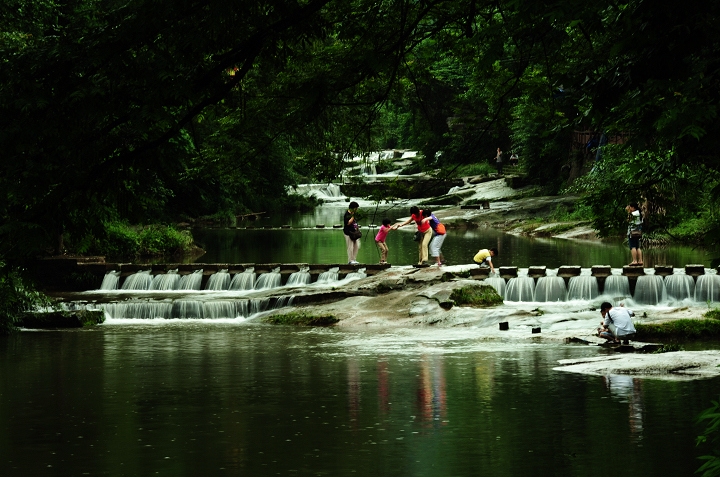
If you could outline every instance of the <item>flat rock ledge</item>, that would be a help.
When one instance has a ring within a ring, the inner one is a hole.
[[[701,378],[713,378],[720,375],[720,350],[708,350],[706,351],[683,351],[653,354],[619,354],[579,359],[560,360],[555,370],[600,376],[615,375],[626,375],[667,380],[691,380]]]

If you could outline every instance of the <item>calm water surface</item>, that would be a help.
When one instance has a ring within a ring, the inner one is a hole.
[[[194,229],[193,234],[197,243],[208,252],[194,260],[200,263],[303,263],[330,264],[347,262],[344,237],[341,229],[324,228],[263,229],[263,223],[272,223],[269,218],[257,221],[254,229]],[[523,237],[506,234],[490,228],[450,229],[443,246],[443,253],[449,264],[472,263],[472,258],[479,249],[496,247],[501,254],[492,260],[496,266],[513,266],[524,267],[542,265],[553,268],[565,265],[578,265],[584,267],[599,265],[621,267],[631,261],[627,245],[618,240],[605,242]],[[681,267],[687,264],[709,264],[711,257],[703,251],[681,246],[644,249],[644,265],[649,268],[659,264]],[[395,265],[410,265],[418,262],[418,246],[412,239],[414,228],[409,225],[399,230],[389,232],[386,242],[389,248],[389,262]],[[364,234],[357,259],[362,263],[378,263],[380,256],[374,240],[377,229],[368,218],[362,221]],[[323,221],[324,215],[318,218],[313,214],[296,216],[293,227],[314,227],[308,223],[327,223],[342,222],[342,210],[333,210],[331,215],[339,217],[333,222]],[[406,211],[398,211],[396,215],[401,218]],[[382,219],[378,218],[375,223],[380,224]],[[322,214],[330,214],[325,208]]]
[[[367,331],[282,328],[231,320],[223,323],[159,321],[136,324],[121,322],[86,331],[25,332],[0,340],[0,468],[3,476],[107,475],[112,476],[284,475],[503,476],[623,476],[692,475],[701,463],[694,439],[701,429],[693,421],[719,395],[718,379],[682,382],[577,375],[552,370],[558,359],[598,355],[597,347],[487,341],[476,328]]]

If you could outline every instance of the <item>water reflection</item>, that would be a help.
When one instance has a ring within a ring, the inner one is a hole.
[[[553,371],[558,359],[597,356],[597,348],[555,345],[523,345],[483,339],[482,330],[470,328],[459,330],[428,329],[380,331],[302,330],[243,324],[100,327],[94,331],[22,333],[0,341],[0,414],[5,436],[0,451],[3,476],[52,475],[338,475],[361,474],[426,476],[453,475],[544,475],[585,476],[589,465],[607,462],[607,442],[622,450],[627,465],[613,467],[613,473],[622,476],[692,475],[698,466],[693,419],[717,397],[718,380],[671,382],[592,377]]]
[[[620,402],[627,403],[628,409],[628,422],[632,441],[637,443],[643,439],[643,412],[642,385],[642,380],[626,375],[608,375],[603,377],[603,381],[606,388],[610,393],[612,397],[619,400]]]

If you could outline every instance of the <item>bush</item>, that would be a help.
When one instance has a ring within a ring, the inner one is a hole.
[[[27,311],[31,311],[37,308],[51,306],[51,300],[40,292],[36,290],[25,280],[22,277],[19,269],[14,268],[7,266],[4,262],[0,262],[0,335],[7,335],[16,329],[16,324],[18,324]]]
[[[715,308],[710,310],[703,315],[705,318],[710,319],[720,320],[720,310],[719,308]]]
[[[697,339],[715,337],[720,336],[720,320],[714,319],[682,319],[664,323],[652,324],[636,324],[636,340],[643,341],[657,339]]]
[[[117,222],[105,224],[106,237],[99,241],[96,251],[101,254],[109,256],[134,256],[139,254],[139,238],[136,231],[126,224]]]
[[[496,168],[490,164],[486,162],[478,162],[470,164],[462,165],[453,171],[449,171],[452,178],[459,177],[476,176],[481,175],[485,176],[496,172]]]
[[[698,436],[695,444],[699,446],[704,443],[708,443],[713,444],[712,455],[705,455],[698,458],[705,461],[705,462],[695,473],[703,472],[701,477],[715,477],[720,476],[720,431],[720,402],[711,400],[712,406],[701,413],[697,420],[698,424],[704,421],[709,421],[702,435]]]
[[[193,243],[192,237],[188,231],[180,231],[171,226],[157,225],[151,225],[141,230],[139,234],[140,252],[143,255],[160,255],[181,253],[190,249]]]

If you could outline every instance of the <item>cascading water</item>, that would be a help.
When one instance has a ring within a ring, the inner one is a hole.
[[[316,283],[325,283],[334,282],[338,281],[338,277],[339,267],[334,267],[325,272],[323,272],[319,275]]]
[[[297,272],[292,273],[289,277],[286,286],[300,286],[309,284],[311,281],[311,277],[308,267],[303,267]]]
[[[151,275],[151,270],[146,270],[144,271],[140,271],[127,277],[124,282],[122,286],[122,290],[149,290],[151,286],[153,279]]]
[[[594,300],[599,294],[598,282],[596,277],[591,275],[585,275],[581,274],[580,276],[575,276],[570,278],[568,286],[568,300]]]
[[[526,277],[518,276],[510,279],[507,284],[505,299],[509,301],[524,302],[530,302],[535,301],[535,282],[533,278],[525,276]]]
[[[169,319],[223,319],[246,318],[269,309],[272,302],[272,298],[257,298],[259,299],[229,300],[221,300],[203,301],[186,299],[171,301],[131,301],[101,305],[108,318],[143,319],[152,319],[156,318]],[[291,305],[294,297],[290,295],[276,298],[273,304],[273,309]]]
[[[720,302],[720,276],[714,273],[712,274],[707,274],[698,276],[695,286],[695,301],[702,302]]]
[[[107,272],[104,277],[101,285],[99,290],[117,290],[119,283],[120,272],[113,270],[114,271]]]
[[[695,283],[692,277],[683,272],[669,275],[664,278],[667,297],[670,300],[675,300],[680,301],[686,299],[694,299],[695,293]]]
[[[546,302],[567,301],[567,291],[565,282],[562,277],[554,276],[544,276],[538,278],[535,290],[535,301],[542,302]]]
[[[217,291],[224,290],[228,290],[230,284],[231,278],[229,273],[227,269],[221,269],[215,273],[210,276],[206,285],[206,290],[213,290]]]
[[[506,282],[503,278],[499,277],[488,277],[483,280],[484,284],[491,286],[495,289],[499,296],[504,298],[506,294]]]
[[[661,276],[657,275],[643,275],[638,277],[635,288],[635,292],[633,296],[633,301],[639,304],[657,305],[655,304],[667,302],[667,295],[665,286],[665,282]]]
[[[181,277],[178,286],[178,290],[200,290],[202,282],[203,270],[199,269],[190,274]]]
[[[154,277],[151,285],[150,290],[176,290],[178,287],[180,279],[177,268],[174,270],[170,270],[163,274],[159,274]]]
[[[229,290],[250,290],[254,289],[256,277],[253,267],[248,267],[241,273],[235,274],[229,286]]]
[[[365,278],[367,277],[366,270],[366,268],[361,268],[356,271],[357,272],[352,272],[348,273],[344,279],[348,281],[353,280]]]
[[[132,318],[145,319],[162,318],[167,319],[171,318],[173,305],[171,302],[125,301],[127,302],[104,304],[100,306],[105,312],[106,316],[113,318]]]
[[[335,184],[329,184],[321,189],[320,190],[321,193],[329,197],[338,198],[344,197],[342,193],[339,185]]]
[[[267,289],[276,288],[281,286],[281,274],[279,273],[280,267],[274,269],[270,272],[262,274],[257,278],[255,285],[255,290],[260,290]]]
[[[603,295],[617,299],[629,298],[631,296],[628,276],[613,274],[605,278]]]

